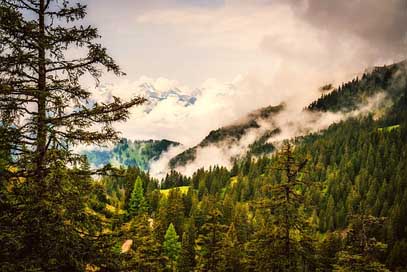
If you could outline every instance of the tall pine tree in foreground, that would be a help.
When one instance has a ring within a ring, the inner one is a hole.
[[[73,146],[80,144],[98,144],[117,139],[117,133],[112,126],[113,122],[126,120],[130,107],[142,103],[144,99],[136,97],[126,103],[115,97],[108,103],[95,103],[91,98],[91,93],[80,85],[80,79],[87,74],[98,81],[104,69],[118,75],[124,74],[98,41],[99,35],[96,27],[80,25],[86,14],[86,6],[75,1],[61,0],[0,0],[0,146],[9,146],[11,154],[2,158],[0,177],[2,183],[0,194],[2,215],[0,219],[1,234],[0,271],[19,271],[28,270],[79,271],[90,266],[104,267],[106,259],[100,257],[108,246],[105,234],[101,234],[104,226],[96,215],[88,210],[88,201],[93,189],[90,177],[92,173],[83,161],[82,157],[73,152]]]
[[[313,256],[314,251],[312,238],[310,234],[310,227],[304,212],[304,190],[312,184],[304,178],[304,168],[308,160],[299,161],[293,153],[293,146],[287,141],[280,150],[275,166],[272,167],[273,172],[279,173],[279,180],[274,184],[266,184],[263,189],[269,193],[270,197],[266,197],[259,203],[255,205],[259,207],[259,228],[250,244],[259,250],[253,250],[253,256],[251,262],[255,266],[258,271],[270,270],[275,271],[312,271],[314,265]]]
[[[130,230],[128,233],[132,241],[132,245],[129,251],[120,255],[121,263],[121,267],[112,271],[138,271],[142,272],[159,271],[164,271],[166,258],[163,256],[161,244],[156,239],[150,222],[146,212],[131,219],[130,224]]]

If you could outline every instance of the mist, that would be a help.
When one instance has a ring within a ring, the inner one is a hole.
[[[292,140],[293,138],[323,131],[331,125],[348,119],[348,118],[365,116],[368,114],[373,114],[373,118],[378,118],[377,109],[389,106],[391,102],[382,91],[372,97],[370,97],[358,106],[356,110],[345,112],[318,112],[305,110],[297,105],[287,103],[282,111],[266,119],[260,118],[255,120],[259,124],[259,128],[255,128],[249,129],[237,143],[226,140],[220,143],[214,144],[204,147],[198,147],[196,153],[196,159],[183,166],[179,166],[174,169],[185,175],[190,176],[199,168],[208,168],[215,165],[223,166],[230,169],[232,167],[233,159],[244,156],[249,150],[251,144],[262,136],[266,132],[278,128],[280,132],[270,137],[267,142],[273,144],[278,149],[281,143],[285,140]],[[185,145],[173,148],[164,154],[156,161],[152,161],[150,168],[150,173],[154,176],[160,179],[164,177],[166,173],[170,171],[169,164],[169,160],[186,149]],[[232,124],[239,124],[248,117],[244,117]]]

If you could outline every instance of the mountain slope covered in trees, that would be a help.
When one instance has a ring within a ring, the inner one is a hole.
[[[404,85],[406,84],[406,77],[407,61],[405,60],[401,62],[386,66],[376,67],[369,73],[364,73],[362,77],[354,79],[351,81],[343,84],[329,93],[323,95],[318,99],[309,105],[307,109],[321,111],[330,111],[334,112],[339,111],[348,111],[355,110],[360,105],[364,98],[373,96],[378,93],[383,92],[393,101],[397,102],[405,93]]]
[[[84,153],[91,164],[97,167],[101,167],[110,164],[118,167],[122,166],[126,167],[131,166],[135,166],[145,171],[148,171],[151,161],[157,160],[163,152],[167,152],[170,147],[179,145],[179,143],[167,140],[155,140],[133,141],[123,138],[111,149],[106,149],[85,151]]]
[[[357,78],[334,89],[330,92],[322,95],[319,99],[308,105],[304,111],[319,112],[339,112],[344,113],[354,111],[371,99],[376,95],[381,94],[391,103],[399,96],[403,85],[405,81],[406,67],[406,61],[391,65],[380,67],[376,67],[369,73],[364,73],[361,79]],[[250,114],[241,122],[212,131],[198,145],[188,149],[171,159],[169,164],[171,168],[176,168],[187,164],[196,159],[198,148],[204,148],[212,145],[226,148],[230,148],[238,144],[239,140],[251,129],[259,128],[259,121],[268,122],[271,128],[262,133],[254,140],[250,144],[248,148],[248,153],[254,155],[260,155],[270,153],[275,150],[273,143],[268,141],[271,137],[281,133],[281,129],[274,124],[273,118],[284,110],[284,105],[280,105],[275,107],[270,106],[256,111]]]
[[[196,159],[197,149],[207,147],[212,145],[217,146],[228,146],[230,147],[237,144],[245,134],[247,134],[250,129],[256,129],[260,127],[259,122],[263,122],[267,120],[272,122],[272,117],[280,112],[284,109],[284,105],[270,106],[259,109],[249,114],[239,121],[231,125],[227,126],[211,131],[198,145],[188,149],[171,159],[169,163],[171,168],[175,168],[179,166],[183,166]],[[270,135],[279,132],[275,130],[264,132],[263,136],[256,141],[252,143],[253,147],[253,150],[257,155],[259,150],[256,149],[256,145],[264,144]],[[269,151],[274,150],[273,146],[269,144]]]

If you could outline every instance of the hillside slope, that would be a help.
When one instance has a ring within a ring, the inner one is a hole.
[[[317,112],[345,113],[357,110],[360,106],[376,95],[380,94],[388,100],[390,104],[397,102],[397,99],[406,91],[403,87],[406,81],[406,69],[407,61],[403,61],[389,66],[376,67],[369,73],[363,74],[362,78],[356,78],[349,82],[342,85],[328,93],[323,95],[317,100],[308,105],[304,111]],[[252,155],[262,155],[273,152],[275,150],[273,142],[269,142],[270,137],[278,135],[281,131],[274,122],[273,117],[284,110],[284,105],[279,105],[274,107],[270,106],[256,111],[250,114],[241,122],[212,131],[196,146],[190,148],[171,159],[169,164],[172,169],[185,165],[195,160],[198,148],[204,148],[212,145],[225,148],[231,148],[235,145],[236,146],[243,136],[251,129],[259,128],[259,121],[269,122],[270,128],[258,135],[250,144],[247,152]]]
[[[207,147],[211,145],[218,146],[228,146],[230,147],[238,143],[242,138],[251,129],[256,129],[260,128],[260,122],[265,121],[272,122],[272,117],[280,112],[284,109],[284,105],[283,104],[276,106],[269,106],[255,111],[251,113],[243,119],[230,125],[212,131],[197,145],[179,154],[170,160],[170,167],[174,168],[185,165],[189,162],[195,160],[197,149]],[[278,132],[274,130],[264,132],[262,136],[257,140],[263,143],[269,135]],[[270,144],[269,149],[271,150],[274,148]],[[254,142],[251,144],[260,144],[255,142]]]
[[[307,109],[314,111],[329,111],[333,112],[342,111],[348,111],[355,110],[363,101],[367,97],[371,97],[381,92],[385,93],[391,100],[396,100],[406,91],[404,87],[406,84],[407,59],[401,62],[386,66],[375,67],[370,73],[364,73],[361,79],[357,78],[336,88],[332,92],[323,95],[318,99],[309,105]]]
[[[145,171],[149,171],[150,162],[159,158],[161,154],[167,151],[170,147],[179,145],[179,143],[167,140],[156,140],[132,141],[124,138],[110,150],[93,150],[84,152],[90,163],[98,167],[103,166],[109,163],[116,166],[135,166]]]

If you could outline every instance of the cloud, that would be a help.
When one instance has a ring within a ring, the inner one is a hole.
[[[287,105],[284,110],[266,119],[258,119],[255,121],[259,124],[259,128],[250,129],[237,143],[228,141],[197,148],[195,160],[184,166],[177,167],[176,170],[188,176],[190,176],[198,169],[203,167],[207,169],[211,166],[217,165],[221,165],[228,168],[232,168],[232,159],[243,156],[248,152],[251,144],[265,134],[265,132],[278,128],[281,132],[270,137],[267,142],[271,143],[278,149],[282,141],[292,139],[299,136],[303,136],[312,133],[319,132],[327,128],[331,125],[352,117],[362,116],[371,113],[375,114],[376,110],[391,103],[383,92],[376,95],[369,98],[364,102],[359,105],[357,109],[349,112],[315,112],[305,111],[292,105]],[[167,153],[164,153],[158,162],[151,165],[152,173],[153,176],[159,173],[158,178],[163,177],[169,170],[169,160],[186,149],[179,147]]]
[[[225,1],[223,5],[217,9],[190,7],[172,7],[160,9],[147,10],[135,18],[138,24],[171,29],[174,36],[181,39],[180,43],[196,49],[196,55],[210,53],[208,59],[212,61],[214,70],[218,74],[216,78],[224,78],[224,74],[234,73],[240,67],[240,74],[247,74],[270,86],[268,92],[291,94],[292,98],[303,104],[315,95],[314,90],[325,83],[339,83],[349,80],[369,67],[397,61],[403,57],[403,47],[404,29],[407,9],[401,9],[402,0],[383,1],[379,0],[363,1],[356,0],[344,1],[302,0],[242,1]],[[200,59],[193,56],[193,60],[199,65]],[[200,70],[205,71],[209,68],[204,66]],[[222,66],[222,71],[217,70]]]
[[[386,1],[378,0],[371,0],[367,1],[353,0],[344,1],[340,0],[327,1],[323,0],[290,0],[284,2],[289,4],[297,13],[303,19],[314,26],[339,35],[346,33],[357,36],[361,39],[369,42],[372,48],[381,49],[385,48],[390,51],[394,51],[400,53],[404,51],[406,44],[405,45],[407,18],[407,2],[403,0],[390,0]],[[297,4],[302,1],[302,5]]]
[[[156,80],[146,77],[142,77],[135,82],[123,81],[117,84],[105,85],[93,92],[94,100],[103,101],[109,100],[113,95],[127,99],[136,95],[141,95],[150,100],[150,104],[132,109],[130,119],[124,123],[117,124],[116,128],[122,132],[122,136],[132,139],[160,139],[164,138],[177,141],[187,146],[196,145],[209,131],[231,123],[257,108],[279,103],[289,98],[289,94],[284,93],[272,92],[270,86],[253,76],[247,75],[238,77],[229,83],[221,83],[214,79],[209,79],[202,83],[199,88],[193,89],[182,85],[175,81],[162,78]],[[151,93],[145,91],[145,84],[155,91],[154,95],[174,90],[178,94],[197,99],[193,104],[187,103],[176,96],[169,96],[161,100],[150,97]]]
[[[269,138],[268,142],[273,143],[277,143],[287,139],[291,139],[295,137],[301,136],[321,131],[328,128],[332,124],[345,120],[352,117],[363,116],[370,113],[375,113],[377,109],[384,107],[390,102],[384,93],[381,92],[367,99],[356,108],[358,109],[348,112],[314,112],[301,110],[297,108],[288,107],[274,118],[276,125],[282,131],[278,134]]]
[[[149,171],[150,175],[156,178],[160,179],[164,178],[168,171],[169,171],[168,164],[171,158],[172,158],[178,154],[185,150],[185,146],[179,145],[177,146],[170,146],[167,152],[162,153],[158,159],[156,160],[152,160],[150,163],[150,169]]]

